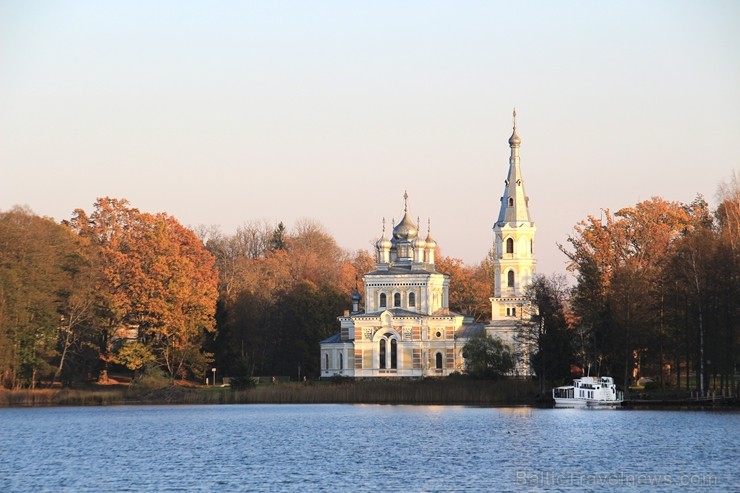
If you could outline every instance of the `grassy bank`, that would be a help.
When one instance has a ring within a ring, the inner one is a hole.
[[[536,404],[537,382],[515,380],[489,381],[459,380],[425,380],[421,381],[365,381],[334,384],[326,382],[292,383],[258,386],[254,388],[238,391],[227,388],[170,386],[143,391],[122,387],[113,389],[97,388],[82,390],[32,390],[0,391],[0,407],[59,406],[115,405],[126,404],[229,404],[252,403],[356,403],[379,404],[444,404],[499,405]]]

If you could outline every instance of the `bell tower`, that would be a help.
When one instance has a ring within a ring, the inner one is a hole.
[[[495,275],[494,295],[490,300],[492,304],[492,321],[514,320],[529,316],[528,302],[525,297],[525,289],[531,282],[535,271],[536,261],[534,253],[534,240],[536,229],[535,223],[531,219],[529,209],[529,198],[525,192],[524,183],[521,171],[519,151],[521,140],[517,133],[516,114],[514,109],[513,114],[513,132],[508,142],[510,149],[509,168],[501,201],[498,217],[493,227],[494,237],[494,269]]]

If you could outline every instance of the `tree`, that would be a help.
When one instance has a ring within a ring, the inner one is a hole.
[[[440,256],[435,263],[438,270],[450,276],[449,299],[450,309],[463,314],[473,316],[476,321],[485,320],[490,318],[491,305],[489,300],[493,293],[493,281],[485,263],[470,267],[465,265],[462,259]]]
[[[540,392],[544,394],[546,381],[558,381],[568,378],[571,372],[571,366],[574,362],[574,333],[569,330],[565,314],[565,305],[567,301],[567,284],[564,276],[553,275],[552,277],[536,276],[531,285],[527,287],[527,296],[534,308],[531,323],[526,325],[518,337],[523,346],[529,348],[529,365],[533,368],[539,379],[540,385]]]
[[[573,295],[573,308],[582,326],[579,331],[585,334],[588,341],[589,360],[595,362],[599,370],[615,374],[622,373],[625,387],[642,367],[651,368],[651,372],[662,372],[665,356],[661,349],[664,333],[661,303],[665,300],[664,268],[675,251],[677,241],[685,230],[691,226],[691,218],[680,203],[666,201],[656,197],[638,204],[634,207],[621,209],[615,216],[605,209],[603,219],[590,216],[575,227],[575,234],[567,238],[573,250],[559,246],[571,261],[570,269],[577,272],[578,283]]]
[[[113,340],[132,330],[136,330],[139,339],[151,347],[172,378],[190,373],[195,375],[203,371],[209,356],[201,351],[204,333],[215,331],[214,313],[218,294],[217,287],[218,280],[213,258],[194,233],[166,214],[147,214],[130,207],[126,200],[103,198],[97,201],[90,216],[78,208],[71,223],[80,236],[90,239],[100,250],[100,270],[103,276],[97,293],[98,323],[101,328],[100,358],[103,363],[100,379],[107,380],[107,363],[113,361]]]
[[[51,380],[60,363],[57,342],[66,329],[70,329],[70,321],[60,318],[67,312],[65,305],[66,291],[70,289],[70,273],[66,268],[69,263],[67,257],[77,248],[75,236],[66,228],[47,218],[43,218],[24,208],[15,208],[10,211],[0,213],[0,368],[2,384],[14,388],[25,386],[33,387],[41,380]]]
[[[469,375],[478,378],[498,378],[506,374],[512,370],[514,366],[514,361],[511,348],[500,340],[482,332],[469,339],[463,347],[462,354],[465,359],[466,371]]]
[[[156,358],[149,346],[139,342],[133,342],[128,344],[124,344],[118,351],[114,358],[117,363],[122,364],[135,373],[148,364],[156,361]]]

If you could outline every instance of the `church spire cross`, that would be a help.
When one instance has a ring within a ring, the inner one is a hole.
[[[513,131],[511,136],[509,140],[509,144],[512,149],[512,158],[516,155],[514,152],[514,147],[518,148],[521,144],[521,140],[517,134],[516,121],[516,111],[515,107],[512,114],[513,116]]]
[[[404,198],[404,212],[407,212],[408,210],[407,202],[408,198],[408,196],[407,191],[405,191],[403,196]]]

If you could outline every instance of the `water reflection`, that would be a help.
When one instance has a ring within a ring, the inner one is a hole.
[[[250,405],[246,406],[217,406],[0,409],[3,431],[0,435],[0,491],[363,491],[390,490],[415,491],[594,490],[603,478],[618,481],[606,490],[646,490],[635,478],[674,481],[651,484],[650,491],[672,491],[683,481],[686,492],[738,488],[740,475],[737,470],[740,413],[653,411],[629,411],[593,412],[575,409],[491,408],[456,406],[326,405]],[[716,481],[709,490],[706,485],[713,477]]]

